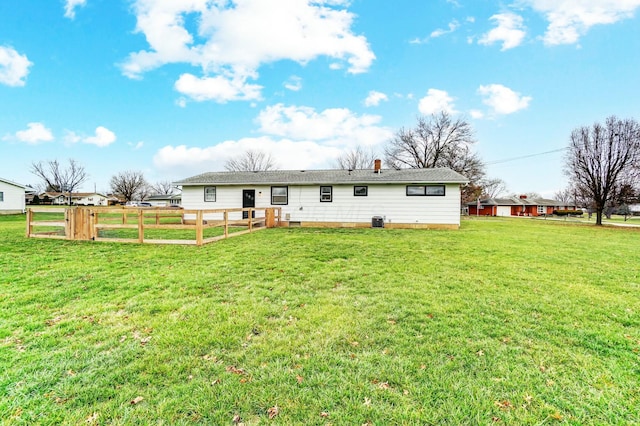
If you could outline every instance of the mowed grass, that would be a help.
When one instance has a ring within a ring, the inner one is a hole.
[[[165,246],[24,239],[24,217],[0,217],[0,418],[4,424],[319,424],[640,424],[640,233],[637,229],[609,228],[531,220],[487,219],[464,220],[460,231],[270,229],[204,246]]]

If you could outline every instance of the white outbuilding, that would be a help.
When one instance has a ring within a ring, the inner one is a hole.
[[[25,186],[0,177],[0,214],[8,214],[23,213],[25,210]]]

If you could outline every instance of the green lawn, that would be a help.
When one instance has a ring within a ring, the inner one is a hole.
[[[507,219],[466,219],[459,231],[362,229],[354,230],[272,229],[203,246],[166,246],[24,239],[24,217],[0,217],[0,418],[3,424],[282,424],[586,424],[640,424],[640,229],[606,228],[560,222]]]

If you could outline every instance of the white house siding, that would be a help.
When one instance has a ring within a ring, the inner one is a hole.
[[[0,201],[0,214],[23,213],[25,209],[25,188],[0,180],[0,190],[3,194],[2,201]]]
[[[97,206],[108,206],[108,200],[106,197],[99,194],[89,194],[91,195],[84,196],[74,200],[74,204],[79,205],[90,206],[88,205]]]
[[[406,196],[406,184],[368,184],[368,195],[364,197],[354,197],[354,185],[350,184],[342,185],[325,185],[333,187],[333,202],[320,202],[320,185],[288,185],[288,205],[272,206],[282,208],[282,218],[291,222],[306,222],[371,223],[372,216],[382,216],[386,224],[447,225],[460,225],[460,184],[446,184],[446,196]],[[242,190],[251,189],[256,190],[256,208],[271,207],[271,186],[223,186],[211,185],[216,187],[216,202],[204,202],[204,186],[183,186],[182,200],[184,209],[219,209],[242,208]],[[229,219],[239,219],[241,214],[237,213]]]

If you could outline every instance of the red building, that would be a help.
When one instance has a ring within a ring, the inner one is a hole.
[[[574,209],[574,206],[570,206],[564,205],[557,200],[538,198],[529,199],[523,195],[519,197],[481,199],[474,202],[467,203],[469,215],[496,216],[540,216],[553,214],[553,210],[559,210]]]

